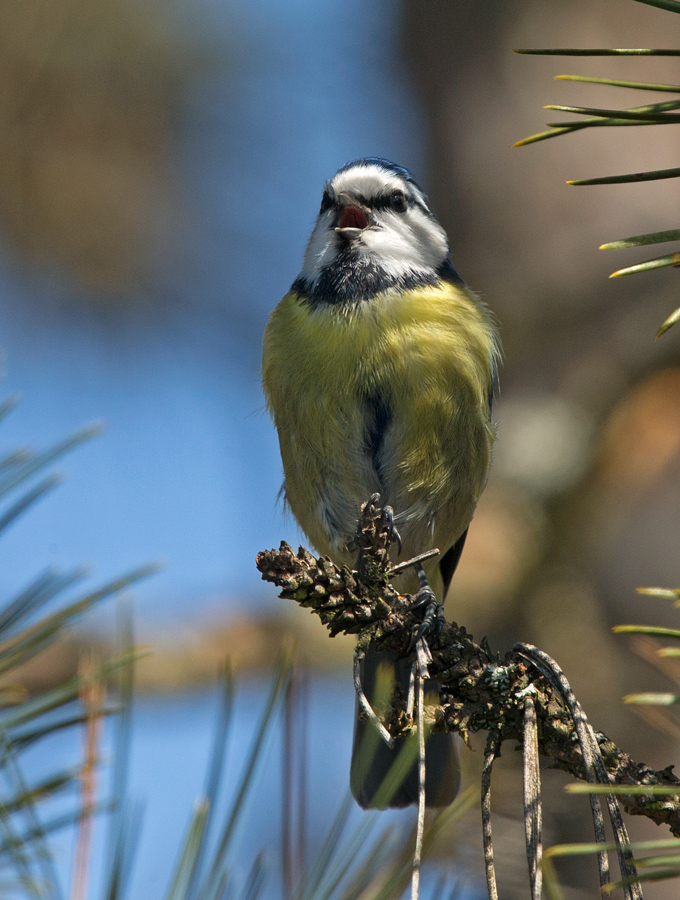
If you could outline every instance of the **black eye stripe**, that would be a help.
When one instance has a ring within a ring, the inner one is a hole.
[[[333,206],[334,202],[334,198],[329,191],[325,191],[322,198],[320,209],[320,214],[328,210]]]
[[[393,198],[395,194],[401,194],[405,203],[405,208],[415,206],[416,202],[414,198],[403,192],[393,191],[385,195],[379,195],[369,200],[368,205],[372,208],[377,210],[382,209],[393,208]]]
[[[409,193],[397,190],[393,190],[386,194],[380,194],[369,199],[357,194],[357,200],[364,205],[374,210],[395,209],[393,198],[398,194],[402,195],[406,206],[398,211],[404,212],[408,208],[417,208],[425,215],[430,218],[434,218],[433,214],[427,206],[415,196]],[[336,195],[331,191],[326,190],[322,197],[320,213],[323,213],[334,207],[337,203]]]

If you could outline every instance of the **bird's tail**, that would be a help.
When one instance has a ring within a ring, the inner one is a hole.
[[[353,796],[362,808],[401,808],[418,803],[418,785],[417,760],[413,765],[387,802],[376,796],[404,744],[404,739],[397,739],[390,749],[378,735],[374,727],[361,713],[358,701],[356,706],[350,780]],[[426,767],[425,794],[427,807],[443,807],[449,805],[458,793],[460,781],[460,765],[454,735],[434,733],[428,739],[426,745]],[[399,693],[404,701],[408,695],[411,665],[391,652],[380,652],[370,645],[361,664],[361,684],[366,697],[372,706],[383,705]],[[439,692],[439,684],[432,679],[425,682],[425,692]],[[388,696],[380,698],[381,686],[386,681],[392,681]],[[379,670],[386,671],[390,678],[379,679]]]

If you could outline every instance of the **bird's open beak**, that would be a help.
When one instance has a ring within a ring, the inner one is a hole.
[[[356,238],[363,230],[369,226],[370,210],[355,197],[347,192],[341,192],[338,196],[341,206],[335,229],[335,232],[347,238]]]

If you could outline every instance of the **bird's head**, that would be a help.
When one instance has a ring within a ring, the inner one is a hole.
[[[366,158],[348,164],[341,168],[325,186],[317,221],[308,244],[301,273],[296,284],[322,302],[368,299],[377,292],[393,287],[409,287],[420,282],[431,283],[449,262],[447,236],[428,207],[424,194],[406,170],[386,160],[375,158]]]

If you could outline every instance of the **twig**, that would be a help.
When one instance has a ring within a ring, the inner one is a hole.
[[[419,564],[428,559],[440,555],[440,550],[435,548],[394,566],[389,569],[389,573],[390,577],[397,575],[411,567]]]
[[[421,638],[417,641],[415,649],[418,670],[423,678],[429,678],[429,666],[433,661],[432,655],[428,645],[424,638]]]
[[[409,686],[406,707],[406,713],[408,717],[412,719],[414,710],[415,696],[415,684],[417,664],[415,660],[411,667],[409,681]]]
[[[580,742],[573,741],[574,715],[559,685],[545,675],[543,670],[515,647],[502,658],[491,653],[487,643],[477,644],[463,627],[444,622],[437,639],[429,642],[433,662],[428,665],[430,675],[441,685],[440,706],[433,710],[439,731],[459,732],[463,737],[481,730],[498,732],[504,740],[523,740],[524,698],[531,687],[538,720],[539,753],[575,777],[588,782],[589,767],[598,766],[602,778],[621,786],[661,785],[670,789],[662,803],[657,797],[638,793],[617,795],[628,814],[643,815],[658,824],[667,824],[673,835],[680,838],[680,781],[670,767],[657,770],[635,761],[602,733],[593,734],[577,714],[576,719],[583,736]],[[378,648],[406,657],[414,630],[420,625],[412,596],[399,594],[388,582],[387,565],[366,565],[367,577],[334,565],[327,557],[316,558],[302,548],[297,554],[284,542],[279,549],[258,554],[257,564],[264,579],[279,585],[282,598],[289,598],[316,613],[332,635],[341,633],[357,635],[360,653],[372,642]],[[369,529],[365,529],[365,557],[370,563]],[[624,847],[624,834],[616,824],[616,812],[611,810]],[[355,684],[358,676],[358,659],[355,663]]]
[[[596,736],[583,710],[575,696],[564,674],[555,661],[545,653],[532,645],[520,644],[514,648],[532,661],[554,685],[568,706],[577,732],[584,760],[589,776],[587,780],[592,783],[611,784],[611,778],[605,766]],[[617,798],[611,794],[607,794],[606,799],[610,818],[615,837],[621,873],[624,883],[624,894],[627,900],[642,900],[642,891],[637,878],[637,873],[630,848],[630,843]],[[596,825],[596,841],[604,843],[605,839],[601,808],[598,802],[597,806],[601,826],[601,831]],[[593,802],[597,797],[591,793],[591,805],[594,811],[596,806]],[[605,887],[602,881],[603,870],[600,863],[601,888]],[[609,898],[609,891],[603,890],[603,897]],[[607,855],[601,852],[601,858]],[[607,866],[607,884],[609,879]]]
[[[501,740],[499,732],[490,731],[486,743],[484,764],[481,782],[481,803],[484,856],[488,896],[489,900],[498,900],[498,893],[493,854],[491,815],[491,779],[493,764],[499,751]]]
[[[579,741],[587,781],[594,784],[598,781],[594,765],[592,744],[584,722],[585,717],[562,671],[552,659],[532,645],[526,644],[517,644],[512,648],[534,664],[548,679],[558,691],[569,708]],[[606,841],[605,824],[599,796],[590,794],[590,802],[596,842],[603,845]],[[601,892],[604,900],[610,897],[606,887],[610,882],[609,860],[606,850],[598,851],[598,867]]]
[[[418,900],[423,843],[426,795],[425,794],[426,765],[425,750],[424,705],[424,675],[419,666],[417,666],[415,679],[417,707],[418,757],[418,807],[416,839],[413,861],[411,892],[411,900]]]
[[[387,746],[391,749],[394,744],[394,740],[372,708],[364,693],[361,683],[360,670],[360,662],[364,655],[363,650],[358,650],[355,654],[353,668],[354,685],[356,694],[362,710],[376,729]]]
[[[412,900],[418,900],[425,800],[424,678],[432,678],[440,684],[440,706],[432,711],[437,730],[460,733],[466,741],[471,731],[488,730],[482,781],[482,818],[485,865],[489,900],[498,900],[491,826],[491,780],[493,764],[505,739],[522,740],[525,754],[524,781],[525,824],[532,900],[541,900],[541,821],[539,752],[549,757],[560,767],[593,785],[607,785],[606,801],[614,833],[626,900],[643,900],[618,797],[628,812],[644,815],[658,823],[667,823],[676,837],[680,835],[680,781],[669,767],[658,772],[633,761],[602,734],[595,734],[560,667],[544,652],[529,644],[516,644],[504,657],[493,656],[486,640],[477,645],[465,629],[438,617],[429,643],[421,636],[415,644],[415,689],[418,718],[419,778],[418,826],[412,876]],[[297,555],[283,542],[279,550],[260,553],[256,562],[264,578],[282,587],[282,598],[290,598],[315,612],[333,635],[342,633],[358,635],[354,664],[354,684],[361,709],[389,747],[412,727],[413,676],[407,698],[400,698],[390,710],[391,735],[372,709],[361,685],[361,663],[368,645],[402,658],[412,658],[413,636],[422,632],[423,622],[416,611],[423,604],[423,591],[429,587],[421,558],[409,561],[417,570],[420,588],[416,598],[398,593],[390,583],[389,543],[391,539],[384,515],[373,500],[363,508],[354,542],[361,552],[357,573],[337,566],[327,557],[316,559],[301,547]],[[595,791],[590,797],[597,844],[603,845],[598,855],[601,893],[608,898],[610,877],[602,809]],[[656,795],[639,789],[652,786],[668,788],[665,800],[659,802]],[[610,784],[638,790],[613,796]]]
[[[538,742],[538,730],[535,706],[531,695],[526,696],[524,710],[523,775],[525,832],[531,891],[531,900],[541,900],[542,892],[542,871],[541,867],[542,851],[542,840],[541,835],[542,821],[541,793]]]

